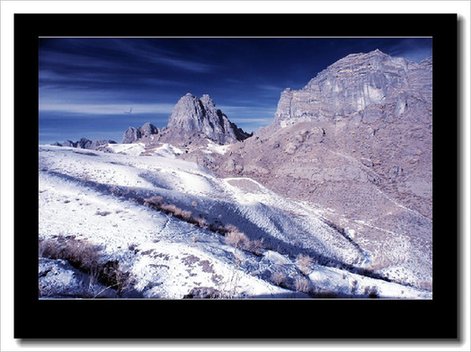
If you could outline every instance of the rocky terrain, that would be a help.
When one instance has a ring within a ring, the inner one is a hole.
[[[116,144],[116,142],[112,140],[90,140],[86,138],[81,138],[81,139],[77,141],[67,140],[61,143],[57,142],[52,145],[59,146],[70,147],[82,149],[98,149],[109,144]]]
[[[287,199],[276,194],[250,178],[218,178],[196,163],[180,160],[182,150],[168,145],[150,148],[141,143],[108,145],[108,151],[81,151],[71,147],[40,146],[39,201],[39,288],[41,298],[164,298],[169,299],[192,298],[258,298],[367,297],[431,298],[430,292],[390,280],[367,269],[370,263],[370,256],[345,234],[339,232],[323,219],[318,210],[306,203]]]
[[[252,135],[245,132],[230,121],[226,115],[219,109],[217,109],[215,104],[209,95],[204,95],[200,98],[195,97],[190,93],[188,93],[180,98],[173,110],[166,127],[160,130],[148,122],[139,128],[129,127],[124,134],[123,143],[144,142],[148,144],[163,143],[170,143],[177,146],[190,146],[193,142],[196,146],[209,140],[221,145],[234,143],[245,139]]]
[[[69,290],[66,281],[83,297],[233,298],[254,297],[366,297],[431,298],[432,278],[432,62],[428,60],[418,63],[392,57],[377,50],[369,53],[352,54],[334,63],[309,81],[301,90],[283,90],[272,124],[250,135],[237,127],[217,107],[208,95],[198,98],[188,93],[178,101],[165,128],[160,129],[149,123],[141,127],[131,127],[124,133],[123,144],[103,144],[92,153],[80,152],[66,145],[40,148],[40,238],[43,244],[39,283],[44,297],[64,297]],[[86,266],[75,258],[76,247],[88,248]]]
[[[321,72],[300,90],[285,90],[281,95],[273,124],[259,131],[251,138],[230,148],[229,154],[205,156],[199,160],[221,176],[234,175],[252,177],[271,189],[291,198],[308,201],[323,210],[325,217],[343,231],[355,232],[355,241],[372,255],[371,269],[422,287],[430,287],[432,276],[432,152],[432,64],[430,60],[414,63],[401,58],[393,58],[377,50],[366,54],[352,54],[340,60]],[[394,248],[403,248],[397,258],[390,253]]]

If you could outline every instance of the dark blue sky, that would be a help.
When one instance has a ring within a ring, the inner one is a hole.
[[[48,143],[84,137],[92,139],[110,138],[120,142],[124,131],[129,126],[139,126],[148,120],[158,127],[165,126],[174,105],[181,96],[189,92],[197,96],[209,94],[220,109],[228,115],[229,119],[249,132],[271,123],[281,91],[287,87],[298,89],[302,87],[321,70],[348,54],[379,49],[392,56],[401,56],[414,61],[419,61],[432,55],[432,40],[420,38],[259,38],[244,39],[216,38],[102,38],[41,38],[40,42],[39,63],[40,143]]]

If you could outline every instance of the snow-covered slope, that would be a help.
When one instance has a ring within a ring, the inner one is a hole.
[[[431,293],[391,282],[368,271],[369,254],[360,248],[352,238],[338,231],[323,220],[318,210],[308,204],[288,200],[272,192],[250,178],[235,178],[219,179],[197,164],[177,159],[180,150],[168,144],[148,150],[141,144],[121,145],[111,145],[104,151],[83,151],[65,147],[39,146],[39,238],[43,240],[72,236],[78,240],[101,246],[101,261],[117,261],[121,270],[130,274],[133,290],[141,297],[164,298],[181,298],[197,290],[212,290],[224,298],[269,298],[322,296],[365,297],[373,293],[382,297],[415,298],[431,298]],[[239,242],[229,239],[229,228],[243,239]],[[303,264],[299,263],[299,255],[312,258]]]

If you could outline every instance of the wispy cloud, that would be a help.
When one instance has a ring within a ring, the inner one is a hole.
[[[154,114],[170,113],[173,108],[173,104],[98,104],[54,103],[39,103],[39,112],[59,112],[72,114],[95,115],[117,115],[124,114],[122,115],[135,114],[149,114],[156,113]]]
[[[231,119],[232,122],[237,123],[246,123],[263,124],[267,124],[273,121],[273,117],[262,117],[258,118],[235,118]]]
[[[403,57],[409,60],[413,61],[418,62],[431,56],[432,54],[432,50],[431,39],[425,38],[407,38],[391,46],[389,50],[389,54],[393,56]]]
[[[214,63],[210,64],[196,59],[190,59],[181,57],[181,53],[174,52],[168,49],[165,50],[151,45],[147,42],[132,40],[127,41],[121,41],[117,42],[118,46],[125,50],[127,54],[134,57],[139,60],[144,60],[152,64],[157,64],[197,73],[205,73],[212,72],[217,67]]]
[[[266,106],[254,106],[242,105],[238,106],[224,105],[219,107],[223,112],[230,116],[234,116],[235,119],[240,116],[250,118],[262,116],[273,116],[276,110],[276,106],[264,107]]]
[[[273,92],[279,92],[283,91],[284,88],[278,86],[266,84],[260,84],[256,86],[256,88],[261,90]]]

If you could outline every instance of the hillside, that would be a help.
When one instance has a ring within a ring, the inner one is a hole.
[[[206,169],[194,163],[177,159],[179,149],[168,145],[150,149],[141,144],[111,144],[106,151],[89,151],[66,147],[40,146],[39,237],[45,254],[55,253],[71,244],[79,244],[77,248],[95,248],[98,267],[109,269],[100,275],[84,272],[77,263],[71,267],[61,259],[40,259],[40,286],[43,297],[142,297],[165,298],[200,297],[239,298],[247,297],[260,298],[339,296],[421,298],[431,298],[431,293],[385,280],[367,270],[370,257],[352,239],[332,228],[317,209],[304,202],[285,199],[250,178],[218,178]],[[117,283],[109,283],[111,275]]]

